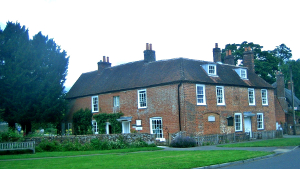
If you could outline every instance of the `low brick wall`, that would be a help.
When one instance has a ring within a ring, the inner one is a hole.
[[[76,135],[64,136],[53,136],[35,137],[27,138],[24,140],[29,141],[35,141],[36,145],[37,145],[44,139],[48,140],[49,141],[56,141],[60,143],[67,141],[70,142],[74,142],[77,140],[82,144],[89,143],[91,139],[97,138],[98,139],[102,141],[115,141],[119,139],[123,138],[124,141],[130,144],[131,143],[137,140],[141,140],[144,141],[149,144],[155,143],[155,139],[154,135],[145,133],[131,133],[127,134],[113,134],[89,135],[80,135],[74,136]]]

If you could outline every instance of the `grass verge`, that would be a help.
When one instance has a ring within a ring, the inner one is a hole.
[[[219,145],[216,147],[274,147],[291,146],[299,146],[300,144],[300,138],[282,138],[278,139],[274,139],[258,141],[249,142],[245,142],[233,144],[229,144]]]
[[[224,163],[248,159],[267,155],[272,153],[270,152],[253,151],[233,150],[207,151],[153,151],[149,152],[127,153],[119,153],[115,154],[115,151],[111,150],[109,151],[112,153],[92,156],[73,156],[66,158],[65,157],[59,158],[26,159],[25,160],[9,161],[0,161],[0,168],[29,168],[33,169],[38,168],[48,169],[53,168],[141,168],[145,169],[150,168],[192,168],[211,165]]]

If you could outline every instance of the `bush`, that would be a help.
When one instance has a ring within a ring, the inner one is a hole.
[[[50,152],[55,151],[61,151],[62,149],[61,145],[56,141],[41,140],[43,141],[37,146],[36,145],[36,150],[37,152],[50,151]]]
[[[189,137],[186,137],[178,136],[173,140],[172,141],[170,145],[172,147],[184,148],[189,147],[194,147],[196,146],[196,142],[193,138]]]
[[[20,140],[21,142],[22,138],[22,135],[17,133],[15,130],[10,128],[9,130],[4,132],[0,132],[0,142],[15,142]]]

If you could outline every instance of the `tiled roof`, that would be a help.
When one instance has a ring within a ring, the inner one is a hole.
[[[291,90],[290,90],[286,88],[284,88],[285,92],[285,96],[287,103],[288,101],[289,106],[292,105],[292,96],[291,92],[292,94]],[[297,107],[297,110],[300,110],[300,101],[295,95],[294,93],[294,107]],[[277,88],[277,82],[275,82],[271,85],[275,88]],[[275,93],[276,95],[276,91],[275,89]]]
[[[188,82],[206,84],[213,84],[260,88],[273,88],[273,87],[251,71],[248,71],[248,80],[242,80],[234,70],[240,67],[224,64],[217,64],[217,73],[218,77],[209,77],[201,65],[214,63],[210,62],[181,58],[165,60],[150,62],[138,61],[112,67],[106,68],[99,73],[98,70],[82,74],[67,94],[67,99],[104,93],[141,88],[143,88],[160,85],[183,82]]]

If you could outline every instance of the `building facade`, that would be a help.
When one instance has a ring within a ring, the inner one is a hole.
[[[155,134],[157,139],[163,141],[168,138],[169,133],[175,133],[181,131],[185,131],[189,134],[196,135],[239,133],[249,132],[250,136],[252,132],[265,130],[275,130],[275,111],[274,90],[272,86],[255,74],[254,65],[253,53],[250,48],[246,48],[244,54],[244,67],[234,66],[234,59],[229,50],[225,59],[225,63],[221,63],[221,51],[217,44],[213,51],[214,62],[201,61],[183,58],[156,61],[155,51],[152,49],[152,45],[147,44],[144,53],[144,60],[111,67],[108,58],[103,57],[103,61],[98,62],[98,70],[82,74],[66,96],[70,104],[70,109],[68,119],[68,123],[72,123],[72,114],[82,108],[89,108],[93,114],[122,112],[124,116],[118,119],[122,125],[122,133],[129,133],[138,130],[139,132]],[[106,134],[109,134],[110,125],[107,121]],[[91,124],[96,125],[96,122],[91,120]]]

